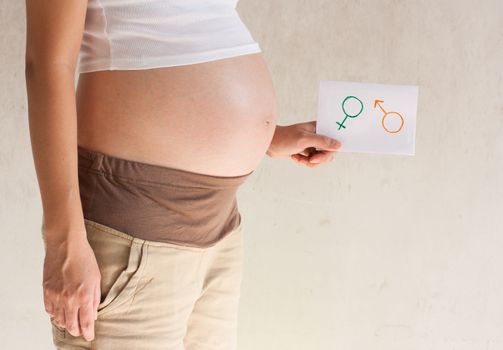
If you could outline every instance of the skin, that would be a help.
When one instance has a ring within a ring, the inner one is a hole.
[[[300,165],[313,168],[333,160],[337,151],[341,148],[341,143],[337,140],[323,135],[315,134],[316,126],[316,121],[305,122],[284,126],[277,125],[273,138],[266,153],[273,158],[289,157]]]
[[[85,20],[87,0],[50,0],[46,1],[26,0],[27,18],[26,77],[31,144],[44,213],[44,241],[46,252],[44,263],[43,284],[45,309],[56,325],[67,329],[70,334],[94,340],[94,325],[101,296],[100,285],[101,275],[93,252],[87,240],[78,186],[77,145],[126,159],[182,169],[217,176],[235,176],[248,173],[256,168],[265,154],[274,158],[290,158],[297,164],[314,168],[331,161],[341,145],[338,141],[315,133],[315,120],[284,126],[277,125],[276,100],[270,76],[261,54],[246,55],[191,65],[142,70],[89,72],[80,75],[76,93],[74,76]]]

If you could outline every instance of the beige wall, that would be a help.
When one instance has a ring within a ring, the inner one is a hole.
[[[415,157],[340,153],[332,164],[316,169],[303,168],[290,161],[266,159],[239,192],[240,209],[246,222],[245,274],[240,313],[239,350],[326,350],[490,350],[503,349],[503,4],[502,0],[425,0],[421,1],[331,0],[241,0],[238,10],[262,47],[277,89],[281,125],[316,118],[318,80],[325,79],[420,85],[416,153]],[[2,223],[0,253],[0,273],[3,278],[0,303],[2,349],[51,349],[49,326],[43,309],[41,283],[43,249],[39,231],[41,209],[28,136],[24,79],[24,1],[0,0],[1,49],[0,138],[0,219]]]

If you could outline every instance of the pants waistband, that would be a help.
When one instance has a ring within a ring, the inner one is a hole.
[[[80,146],[78,148],[79,186],[84,218],[104,225],[138,238],[153,241],[164,242],[186,246],[205,247],[213,245],[239,226],[241,219],[237,204],[236,193],[239,185],[243,183],[249,174],[231,177],[207,175],[174,168],[134,161],[90,150]]]
[[[179,187],[206,188],[210,188],[214,189],[221,188],[237,187],[243,183],[253,172],[238,176],[218,176],[193,172],[181,169],[134,161],[117,157],[88,149],[78,145],[79,166],[126,179],[144,182],[169,185]]]
[[[236,226],[227,234],[220,240],[210,245],[204,246],[195,246],[191,245],[175,244],[169,242],[146,240],[148,239],[139,238],[105,225],[88,219],[84,219],[86,225],[95,229],[131,242],[132,243],[143,244],[155,247],[175,249],[197,252],[207,251],[207,250],[216,248],[220,244],[225,240],[231,239],[231,235],[237,234],[244,229],[242,221]]]

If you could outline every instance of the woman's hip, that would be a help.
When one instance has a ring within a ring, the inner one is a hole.
[[[91,342],[86,342],[83,337],[75,337],[53,324],[53,340],[60,350],[73,348],[92,349],[189,349],[190,345],[183,347],[183,342],[191,343],[203,341],[211,342],[222,341],[225,349],[232,349],[234,345],[243,265],[243,228],[242,223],[212,247],[194,247],[141,239],[86,218],[85,222],[88,239],[96,257],[101,275],[101,296],[95,328],[95,339]]]

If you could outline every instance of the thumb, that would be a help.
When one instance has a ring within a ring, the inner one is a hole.
[[[306,136],[303,147],[307,148],[310,147],[314,147],[319,149],[330,150],[336,150],[341,147],[341,143],[337,140],[325,135],[318,134],[312,133],[314,134],[307,134],[307,138]]]

